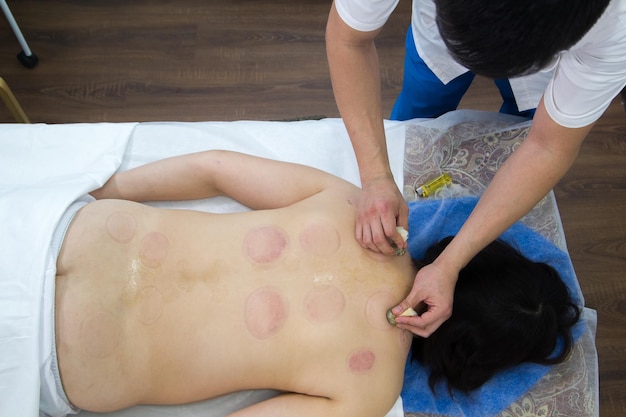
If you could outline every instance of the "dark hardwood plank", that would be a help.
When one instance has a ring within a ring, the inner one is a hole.
[[[126,1],[118,0],[9,0],[9,4],[31,48],[40,58],[39,66],[31,70],[22,67],[15,58],[20,48],[6,21],[0,17],[0,74],[8,83],[32,121],[50,123],[145,121],[278,120],[320,115],[338,117],[331,89],[325,54],[324,31],[330,0],[149,0]],[[570,253],[589,307],[598,310],[597,342],[600,368],[600,411],[602,417],[623,417],[626,412],[626,114],[617,98],[591,132],[571,170],[555,189]],[[381,67],[384,111],[388,114],[401,86],[405,34],[410,20],[410,1],[402,1],[378,40]],[[478,77],[461,103],[462,108],[497,111],[500,101],[497,90],[489,80]],[[0,122],[13,122],[10,113],[0,105]]]
[[[600,415],[614,417],[626,415],[626,188],[626,117],[621,105],[617,99],[597,124],[583,145],[578,158],[569,172],[562,180],[555,190],[571,256],[588,306],[598,311],[598,326],[596,342],[598,351],[600,372]]]
[[[40,57],[40,65],[28,72],[13,58],[19,48],[8,28],[1,28],[2,67],[1,72],[18,97],[32,120],[44,122],[181,120],[186,121],[209,120],[268,119],[316,114],[337,115],[330,87],[324,47],[324,28],[329,7],[329,1],[265,2],[253,1],[145,1],[125,3],[100,0],[87,2],[65,1],[50,3],[34,0],[24,0],[10,4],[32,48]],[[396,63],[403,55],[402,48],[386,49],[381,58],[396,57],[396,61],[383,67],[386,78],[397,89],[401,80],[401,68]],[[390,26],[389,34],[404,32],[406,24]],[[390,34],[381,37],[381,44],[389,43]],[[385,96],[392,101],[395,93]]]

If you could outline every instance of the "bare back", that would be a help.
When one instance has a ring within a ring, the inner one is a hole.
[[[354,239],[354,207],[344,198],[326,191],[286,208],[234,214],[210,214],[192,211],[159,209],[121,200],[100,200],[81,208],[69,229],[58,262],[56,298],[56,341],[62,380],[69,399],[78,407],[95,411],[108,411],[143,403],[180,403],[201,400],[244,389],[270,388],[349,402],[359,399],[360,406],[385,413],[399,394],[410,335],[387,324],[384,312],[408,294],[415,272],[408,256],[394,258],[378,256],[361,248]]]

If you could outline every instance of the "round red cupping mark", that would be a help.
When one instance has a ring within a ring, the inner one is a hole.
[[[266,339],[277,333],[284,325],[288,316],[288,306],[287,302],[277,288],[269,287],[264,287],[256,290],[247,297],[244,316],[245,323],[248,330],[255,338],[262,339]]]
[[[304,301],[304,308],[306,317],[313,322],[327,322],[332,321],[340,317],[345,308],[346,302],[344,295],[341,290],[334,286],[330,285],[322,285],[311,289],[307,294]]]
[[[348,367],[350,371],[356,374],[363,374],[369,372],[373,368],[376,359],[375,355],[371,350],[367,349],[361,349],[363,350],[358,350],[351,353],[348,358]]]
[[[285,231],[275,226],[262,226],[253,229],[248,232],[244,239],[243,247],[245,255],[254,263],[267,264],[275,261],[282,255],[288,245],[289,241],[288,237]]]

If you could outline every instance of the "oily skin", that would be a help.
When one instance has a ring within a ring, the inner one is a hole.
[[[167,237],[162,233],[154,231],[145,235],[142,240],[139,256],[143,264],[150,268],[155,268],[161,265],[167,256],[169,249],[169,242]]]
[[[271,387],[317,397],[328,397],[354,383],[366,390],[376,380],[396,368],[395,355],[404,358],[408,347],[401,331],[385,322],[385,312],[404,295],[414,271],[398,273],[393,264],[407,259],[376,262],[352,240],[352,227],[344,218],[329,221],[313,209],[314,215],[279,215],[235,216],[227,223],[218,215],[173,210],[155,218],[156,209],[134,203],[102,200],[83,207],[68,230],[57,273],[57,344],[62,380],[68,397],[76,406],[95,411],[109,411],[141,403],[191,402],[239,389]],[[375,284],[370,274],[386,279],[389,272],[396,274],[389,286]],[[327,219],[334,219],[343,209],[330,206]],[[195,390],[184,388],[192,381]]]
[[[289,317],[289,308],[287,300],[281,295],[281,290],[276,287],[263,287],[253,291],[246,301],[244,319],[247,329],[254,338],[262,340],[272,337],[281,331]],[[277,261],[288,247],[290,239],[283,230],[273,227],[265,226],[250,230],[244,239],[243,250],[249,260],[262,266]],[[305,296],[302,311],[310,323],[321,324],[338,319],[346,307],[346,298],[342,290],[333,285],[321,284],[310,289]],[[331,256],[339,250],[341,241],[338,231],[330,225],[321,221],[312,221],[305,225],[299,234],[298,240],[303,250],[316,256]],[[382,330],[393,330],[385,318],[385,306],[392,305],[395,300],[391,291],[377,291],[366,300],[364,314],[372,327]],[[374,366],[377,358],[373,348],[365,347],[349,353],[346,362],[348,372],[357,375],[367,374]],[[404,336],[399,336],[400,344],[405,345]]]
[[[132,240],[136,233],[137,225],[137,220],[132,214],[125,212],[115,212],[109,216],[106,222],[106,228],[109,235],[116,242],[123,244],[128,243]]]
[[[279,332],[284,325],[288,317],[289,311],[288,301],[283,297],[279,289],[272,287],[263,287],[254,291],[246,300],[245,315],[244,319],[248,330],[256,339],[266,339]]]
[[[340,235],[336,229],[331,225],[325,222],[316,220],[306,224],[299,236],[299,241],[304,250],[318,256],[329,256],[334,254],[339,250],[341,243]]]
[[[150,326],[158,321],[164,309],[164,297],[161,289],[156,285],[150,285],[144,282],[149,275],[145,270],[157,268],[162,264],[167,257],[169,249],[169,241],[163,233],[151,231],[139,237],[137,232],[138,222],[135,216],[131,213],[119,211],[109,215],[104,226],[109,238],[114,244],[125,246],[131,243],[136,238],[140,239],[139,251],[135,257],[139,262],[133,261],[128,272],[129,279],[125,293],[125,305],[133,307],[130,316],[146,326]],[[120,314],[110,309],[98,308],[98,304],[90,307],[90,311],[81,319],[78,332],[80,337],[83,341],[82,346],[86,355],[95,358],[105,358],[113,354],[120,344],[122,332]]]
[[[304,303],[304,313],[309,321],[316,323],[320,323],[329,322],[338,319],[346,307],[346,300],[342,291],[334,285],[319,285],[311,289],[307,294]]]

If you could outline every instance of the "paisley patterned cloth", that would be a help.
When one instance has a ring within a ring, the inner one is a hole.
[[[404,173],[404,186],[403,193],[407,202],[420,198],[416,192],[417,188],[445,172],[452,177],[453,185],[437,190],[430,198],[441,198],[471,195],[479,196],[494,176],[497,170],[522,142],[527,135],[530,127],[530,122],[520,118],[516,120],[479,120],[461,121],[450,126],[436,127],[429,127],[427,123],[414,124],[407,126],[405,148]],[[565,245],[561,223],[553,193],[551,191],[521,222],[540,233],[561,248]]]
[[[453,183],[438,190],[428,197],[435,199],[473,195],[478,197],[490,182],[497,170],[524,140],[530,128],[530,122],[523,119],[510,119],[495,117],[482,117],[479,112],[455,113],[429,122],[422,122],[408,125],[406,129],[403,194],[408,201],[421,199],[416,192],[417,188],[443,173],[450,175]],[[596,312],[586,308],[583,317],[589,328],[575,344],[571,357],[565,362],[555,366],[529,390],[497,414],[484,414],[484,417],[550,417],[554,416],[583,417],[598,416],[598,374],[597,353],[595,346]],[[566,244],[554,194],[550,192],[521,222],[534,230],[566,252]],[[405,417],[421,417],[450,416],[444,411],[440,414],[417,412],[405,409]]]

